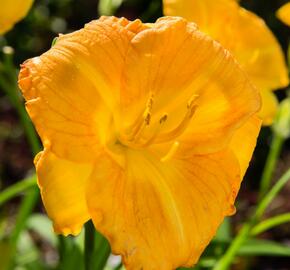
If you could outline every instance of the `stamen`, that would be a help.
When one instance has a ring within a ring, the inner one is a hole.
[[[154,121],[156,123],[153,125],[157,127],[152,132],[152,129],[148,130],[148,134],[144,132],[144,129],[149,126],[151,122],[153,103],[153,94],[151,94],[146,104],[145,110],[143,114],[139,116],[131,128],[132,132],[127,136],[123,136],[119,139],[126,145],[133,148],[140,149],[148,146],[154,143],[162,143],[172,141],[182,134],[189,124],[191,119],[194,114],[196,110],[197,106],[195,102],[199,95],[193,95],[187,103],[187,111],[184,117],[177,127],[170,131],[162,133],[160,132],[164,124],[167,120],[169,114],[164,113],[160,119],[159,118],[159,123]],[[171,148],[166,156],[160,160],[165,161],[171,158],[177,150],[179,143],[175,142]]]
[[[159,122],[159,124],[153,133],[153,135],[145,142],[139,145],[141,147],[146,147],[150,145],[150,144],[154,142],[155,139],[158,135],[159,134],[163,124],[165,123],[168,117],[168,114],[165,113],[160,119]]]
[[[177,141],[175,141],[172,145],[169,151],[165,156],[161,158],[161,162],[165,162],[169,160],[173,157],[177,150],[179,146],[179,142]]]
[[[193,107],[188,109],[186,115],[178,126],[169,132],[162,134],[161,134],[156,138],[155,142],[157,143],[169,141],[177,137],[182,134],[187,127],[197,107],[198,106],[193,106]]]
[[[200,95],[195,94],[193,95],[192,96],[187,103],[187,107],[188,109],[193,107],[194,103],[197,99],[199,96]]]
[[[185,116],[181,122],[177,127],[170,131],[166,133],[161,134],[156,138],[155,143],[160,143],[172,140],[182,134],[187,127],[189,123],[197,108],[197,105],[195,105],[195,102],[198,97],[198,95],[193,95],[190,99],[187,104],[187,111]]]
[[[154,95],[151,93],[146,103],[145,111],[140,115],[139,116],[133,124],[130,129],[134,130],[133,131],[129,136],[128,140],[130,141],[134,141],[138,135],[142,133],[143,130],[146,125],[150,125],[152,108],[153,108],[153,104],[154,98],[153,100]]]

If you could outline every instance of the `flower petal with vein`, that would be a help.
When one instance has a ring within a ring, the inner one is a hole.
[[[253,13],[239,6],[238,2],[231,0],[163,0],[165,15],[181,16],[190,21],[197,23],[201,30],[205,32],[218,41],[233,54],[246,72],[256,87],[261,91],[262,101],[262,109],[259,114],[263,119],[263,125],[269,125],[273,122],[278,106],[278,102],[272,90],[285,87],[289,84],[288,72],[283,53],[278,41],[262,19]]]
[[[16,23],[25,17],[28,12],[33,4],[34,0],[1,0],[0,17],[0,35],[3,34],[11,29],[14,25]]]
[[[42,198],[48,214],[53,221],[55,232],[65,234],[78,234],[86,221],[92,219],[97,230],[107,237],[115,254],[121,254],[127,269],[169,270],[182,266],[190,266],[196,263],[200,255],[214,235],[224,217],[235,213],[234,202],[255,145],[261,122],[256,115],[260,107],[259,95],[230,53],[209,37],[198,30],[195,24],[178,17],[165,17],[152,24],[143,24],[140,20],[132,21],[110,17],[103,17],[89,23],[79,31],[59,37],[56,43],[50,50],[39,57],[28,60],[22,65],[19,80],[20,87],[26,100],[26,108],[43,142],[44,151],[37,155],[35,162]]]

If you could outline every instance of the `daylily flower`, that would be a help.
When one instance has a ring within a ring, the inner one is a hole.
[[[103,17],[87,24],[85,28],[73,33],[60,36],[54,46],[41,56],[26,61],[21,68],[19,83],[26,101],[26,108],[35,125],[44,145],[44,151],[37,155],[35,161],[41,195],[48,214],[53,221],[55,232],[65,234],[78,234],[86,221],[92,219],[96,228],[107,237],[115,254],[121,254],[127,269],[173,269],[179,266],[190,266],[196,263],[201,253],[214,235],[223,218],[234,213],[234,202],[242,179],[252,154],[260,127],[260,120],[255,116],[260,107],[259,94],[227,50],[197,29],[196,25],[181,18],[165,17],[152,24],[143,24],[140,20],[130,21],[113,17]]]
[[[278,9],[277,13],[277,17],[283,22],[287,25],[290,26],[290,2],[287,3]]]
[[[241,65],[255,85],[260,90],[262,98],[262,107],[260,113],[264,124],[268,125],[272,123],[276,113],[278,105],[277,99],[272,91],[278,88],[286,87],[289,83],[287,67],[281,47],[273,34],[262,19],[253,13],[239,6],[237,2],[233,0],[163,0],[164,6],[164,11],[165,15],[181,16],[196,23],[202,31],[207,33],[212,37],[219,42],[232,53]]]
[[[32,5],[34,1],[32,0],[1,0],[0,17],[0,35],[5,33],[11,29],[14,25],[16,23],[25,17]]]

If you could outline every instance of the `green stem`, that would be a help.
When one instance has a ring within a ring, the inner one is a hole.
[[[31,187],[36,186],[36,177],[34,174],[34,176],[27,178],[10,186],[4,190],[0,193],[0,207],[10,199],[16,196],[20,193],[25,191]]]
[[[111,251],[110,250],[110,246],[108,242],[100,233],[96,231],[92,222],[90,221],[85,224],[85,237],[84,254],[85,266],[85,270],[102,270],[104,269],[109,256]]]
[[[93,257],[94,252],[95,242],[95,229],[92,222],[90,221],[88,221],[85,225],[85,241],[84,250],[85,270],[93,270],[92,266],[92,262],[94,259],[94,255]]]
[[[284,139],[280,135],[275,132],[273,132],[273,136],[272,141],[270,147],[270,151],[267,158],[263,172],[261,179],[260,185],[259,196],[259,200],[261,200],[265,195],[269,189],[270,185],[271,185],[271,181],[279,156],[281,152],[282,146],[284,142]]]
[[[285,214],[278,215],[274,217],[267,219],[261,222],[254,227],[253,228],[251,232],[251,235],[255,236],[268,230],[279,225],[290,222],[290,213],[283,213]]]
[[[270,204],[277,194],[290,179],[290,168],[277,182],[270,191],[266,194],[262,200],[258,205],[255,211],[253,216],[251,217],[249,221],[244,224],[238,234],[233,241],[222,258],[218,262],[212,270],[227,270],[230,266],[239,250],[241,246],[249,236],[253,227],[257,222],[261,218],[269,204]]]
[[[290,169],[288,169],[283,175],[275,184],[270,191],[266,194],[262,200],[258,205],[256,209],[255,214],[257,220],[260,220],[265,211],[269,204],[273,201],[276,196],[284,186],[290,179]]]

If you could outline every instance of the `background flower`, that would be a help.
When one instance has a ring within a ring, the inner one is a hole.
[[[277,15],[279,19],[289,26],[290,26],[290,3],[288,3],[283,6],[277,11]]]
[[[266,25],[263,20],[253,13],[239,6],[235,1],[223,0],[195,0],[191,1],[183,0],[164,0],[164,14],[171,15],[182,16],[189,20],[197,23],[201,30],[207,33],[222,44],[223,46],[231,51],[248,75],[254,84],[261,92],[263,105],[260,114],[264,121],[265,126],[272,123],[278,106],[278,102],[274,94],[269,91],[288,86],[289,81],[287,68],[282,50],[274,35]]]
[[[0,17],[0,35],[3,34],[11,29],[14,25],[16,23],[25,17],[32,5],[34,0],[12,0],[14,1],[6,0],[2,0],[1,2]]]

